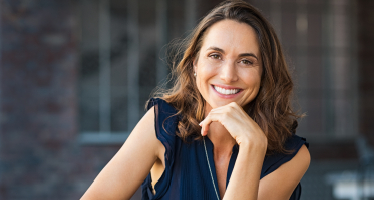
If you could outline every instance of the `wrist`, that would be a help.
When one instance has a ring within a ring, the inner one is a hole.
[[[251,139],[249,138],[247,139],[239,138],[237,140],[238,145],[239,143],[240,149],[251,149],[249,150],[254,151],[252,150],[264,152],[266,153],[267,149],[268,141],[267,143],[267,139],[264,135],[264,138],[260,139],[259,138],[255,139]]]

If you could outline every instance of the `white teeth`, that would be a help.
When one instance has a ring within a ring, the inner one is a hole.
[[[235,94],[239,92],[241,90],[239,89],[226,89],[215,86],[214,85],[215,90],[222,94],[228,95],[233,94]]]

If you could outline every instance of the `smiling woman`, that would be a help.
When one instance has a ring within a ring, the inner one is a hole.
[[[225,105],[231,102],[235,102],[242,106],[246,105],[256,97],[260,87],[261,82],[262,68],[261,62],[258,58],[260,54],[259,47],[257,40],[256,34],[251,26],[232,20],[224,20],[216,23],[207,30],[199,55],[194,64],[194,70],[197,75],[196,80],[197,86],[200,93],[207,103],[205,113],[209,113],[211,109]]]
[[[225,1],[212,10],[198,25],[188,41],[182,60],[175,66],[173,73],[177,77],[174,87],[149,100],[147,107],[148,111],[136,126],[123,146],[97,177],[82,199],[129,199],[142,182],[142,199],[180,199],[239,199],[271,199],[280,200],[300,198],[301,188],[299,182],[309,166],[310,156],[307,148],[308,144],[305,139],[295,135],[298,115],[292,110],[290,103],[293,84],[277,38],[273,29],[263,16],[254,7],[243,1]]]

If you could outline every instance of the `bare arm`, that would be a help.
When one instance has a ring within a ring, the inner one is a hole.
[[[269,199],[274,200],[288,200],[297,185],[309,166],[310,160],[309,152],[304,145],[289,162],[285,163],[276,170],[265,177],[260,181],[261,171],[267,147],[267,138],[259,126],[243,111],[241,107],[234,102],[224,106],[212,109],[206,118],[201,122],[202,130],[202,135],[206,135],[209,128],[209,124],[214,121],[220,122],[225,127],[240,146],[240,150],[225,194],[223,199],[228,200],[234,199],[237,200],[265,200]]]
[[[236,162],[225,194],[223,199],[226,200],[230,199],[243,200],[253,200],[257,199],[258,195],[259,183],[261,172],[262,166],[266,152],[266,145],[259,145],[255,143],[249,144],[242,142]]]
[[[260,155],[256,156],[256,152],[254,149],[248,150],[243,152],[241,147],[230,181],[224,199],[248,199],[269,200],[267,199],[276,200],[289,200],[294,190],[309,167],[310,159],[310,155],[308,150],[304,144],[295,156],[295,157],[288,162],[281,165],[278,169],[266,176],[258,182],[260,176],[263,159]]]
[[[154,127],[154,108],[148,109],[148,111],[138,123],[124,144],[111,160],[107,164],[98,175],[92,184],[81,199],[83,200],[88,199],[92,200],[97,199],[130,199],[131,197],[139,187],[149,172],[152,166],[158,157],[164,153],[164,148],[160,141],[156,137]]]
[[[289,200],[294,190],[307,170],[309,166],[311,158],[307,146],[303,145],[298,152],[290,161],[283,164],[278,169],[273,172],[262,178],[260,182],[258,200],[265,200],[269,199],[276,200]]]

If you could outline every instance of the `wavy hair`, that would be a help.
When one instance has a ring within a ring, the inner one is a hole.
[[[176,134],[186,142],[191,138],[198,140],[202,139],[200,132],[201,128],[198,124],[204,119],[205,113],[205,101],[198,89],[194,75],[193,66],[194,60],[198,58],[205,34],[212,25],[223,20],[233,20],[242,23],[246,23],[254,29],[259,43],[263,70],[260,89],[255,99],[245,106],[245,110],[250,117],[261,127],[268,139],[268,145],[267,154],[278,152],[290,152],[284,148],[284,143],[288,137],[295,133],[297,125],[297,120],[300,116],[291,108],[291,99],[293,88],[293,83],[278,39],[274,30],[270,24],[256,8],[245,2],[240,0],[222,2],[203,18],[187,39],[182,42],[174,52],[174,56],[172,62],[172,77],[174,85],[171,89],[163,89],[159,88],[153,95],[164,100],[174,106],[178,111],[181,117],[178,126],[179,130]]]

